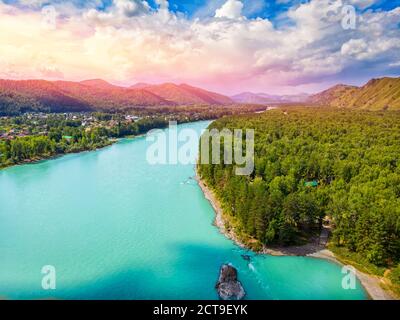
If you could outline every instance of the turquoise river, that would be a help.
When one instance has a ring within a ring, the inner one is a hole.
[[[0,298],[13,299],[217,299],[215,285],[221,264],[230,263],[238,269],[240,279],[247,293],[246,299],[366,299],[367,295],[358,281],[356,290],[343,290],[341,266],[316,258],[259,256],[242,249],[223,236],[213,224],[214,211],[194,179],[194,165],[150,165],[146,159],[146,152],[151,143],[144,136],[132,139],[124,139],[113,145],[98,151],[73,154],[33,164],[17,166],[0,171]],[[42,289],[42,266],[53,265],[56,272],[56,290]],[[179,130],[190,127],[200,133],[210,122],[198,122],[178,126]],[[243,253],[251,256],[250,262],[242,258]]]

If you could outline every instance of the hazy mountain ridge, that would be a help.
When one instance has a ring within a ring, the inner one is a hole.
[[[88,85],[80,83],[60,81],[56,83],[61,90],[69,95],[79,97],[89,104],[93,108],[107,109],[112,108],[126,108],[134,106],[144,106],[167,105],[172,104],[158,96],[157,96],[152,93],[142,89],[132,89],[116,86],[109,84],[107,85],[100,82],[92,82]]]
[[[79,82],[65,81],[25,80],[0,80],[0,114],[10,114],[29,111],[64,112],[73,112],[118,109],[139,106],[180,105],[208,104],[215,105],[232,104],[233,102],[230,98],[216,93],[185,85],[166,84],[154,86],[144,84],[131,88],[117,86],[100,79],[93,79]]]
[[[172,103],[177,104],[205,104],[216,105],[231,104],[235,102],[228,97],[220,94],[195,87],[186,84],[182,84],[178,85],[173,83],[166,83],[158,85],[147,85],[144,83],[138,83],[130,88],[141,88],[154,94]]]
[[[92,109],[90,105],[81,99],[72,96],[65,93],[55,83],[43,80],[25,80],[21,81],[5,80],[0,80],[0,112],[13,111],[13,108],[20,109],[22,108],[25,111],[30,111],[30,108],[40,111],[55,111],[55,112],[64,110],[71,111],[83,111]],[[28,100],[31,106],[26,103]]]
[[[230,97],[231,99],[238,103],[264,104],[274,104],[297,103],[302,103],[307,101],[310,96],[306,94],[290,95],[271,95],[264,93],[260,93],[244,92]]]

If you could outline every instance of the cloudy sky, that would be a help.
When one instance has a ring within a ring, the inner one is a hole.
[[[180,83],[185,82],[228,94],[245,91],[279,93],[315,92],[337,83],[362,84],[372,77],[400,76],[400,0],[189,0],[69,0],[0,0],[0,78],[21,79],[31,78],[77,80],[101,78],[120,85],[129,85],[138,82],[160,83],[166,81]]]

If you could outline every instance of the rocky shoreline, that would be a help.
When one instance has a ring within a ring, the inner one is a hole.
[[[329,249],[319,243],[315,242],[303,246],[281,247],[276,246],[269,248],[265,247],[257,254],[264,254],[276,256],[305,256],[320,259],[324,259],[338,264],[343,266],[343,262],[342,264]],[[196,170],[196,179],[205,197],[211,204],[216,214],[214,222],[214,225],[219,228],[220,232],[239,246],[246,249],[249,249],[235,234],[233,230],[227,230],[223,216],[224,214],[220,203],[215,195],[199,177]],[[362,285],[368,294],[370,299],[375,300],[396,300],[397,298],[381,287],[382,279],[379,277],[367,274],[357,270],[356,274]]]

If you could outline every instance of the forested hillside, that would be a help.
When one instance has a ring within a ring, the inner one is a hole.
[[[0,116],[7,115],[18,115],[25,112],[78,112],[103,111],[107,112],[124,109],[131,109],[137,107],[174,106],[212,105],[219,106],[235,103],[228,97],[212,92],[186,85],[165,84],[156,86],[144,86],[127,88],[113,85],[101,79],[88,80],[80,82],[64,81],[26,80],[0,80]]]
[[[196,104],[217,105],[224,105],[233,104],[234,102],[229,98],[220,94],[208,91],[198,88],[194,87],[184,84],[177,85],[173,83],[167,83],[159,85],[136,85],[131,88],[142,89],[152,93],[160,97],[173,104],[181,105],[184,104],[192,105]]]
[[[257,250],[263,245],[279,244],[288,245],[304,242],[308,236],[318,233],[323,219],[328,217],[333,229],[331,240],[333,244],[361,254],[376,265],[391,266],[400,261],[400,112],[380,112],[311,108],[294,108],[286,111],[278,110],[269,111],[264,114],[223,118],[211,124],[212,128],[255,129],[255,171],[251,177],[235,176],[233,165],[199,165],[198,170],[201,177],[216,193],[228,218],[228,224],[235,229],[236,234]]]
[[[320,105],[343,108],[356,108],[370,110],[400,110],[400,78],[387,78],[376,79],[372,79],[365,85],[361,87],[338,85],[325,91],[315,95],[310,98],[310,102]]]
[[[49,81],[37,80],[16,81],[8,80],[0,80],[0,116],[5,115],[16,115],[25,112],[61,112],[66,111],[71,112],[88,111],[92,109],[90,105],[78,97],[74,97],[62,91],[55,85]]]

